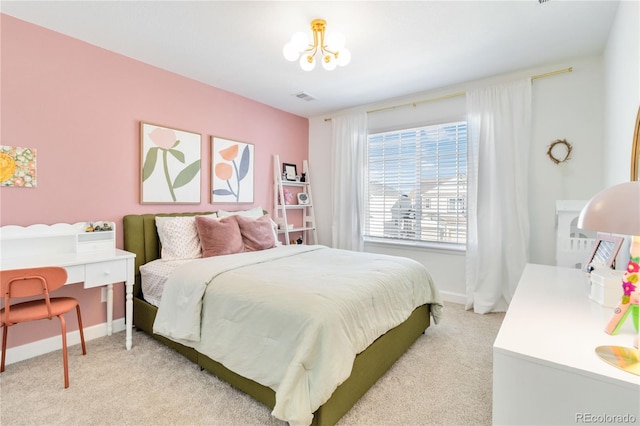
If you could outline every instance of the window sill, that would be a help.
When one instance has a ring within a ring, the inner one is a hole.
[[[365,237],[364,240],[365,245],[369,245],[381,247],[392,246],[399,248],[412,249],[446,253],[447,254],[453,254],[466,255],[466,245],[446,243],[423,242],[413,241],[394,240],[390,239],[370,237]]]

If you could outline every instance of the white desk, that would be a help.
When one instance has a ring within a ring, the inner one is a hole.
[[[603,423],[640,424],[640,377],[620,370],[599,359],[595,352],[596,346],[609,345],[632,347],[635,331],[629,318],[618,335],[612,336],[605,333],[604,329],[612,314],[612,309],[603,307],[589,299],[589,279],[582,271],[568,268],[528,264],[525,269],[494,344],[493,351],[493,425],[519,425],[578,424],[593,423],[597,416],[629,416],[634,418],[627,422],[611,417]]]
[[[125,306],[126,339],[125,344],[127,351],[132,345],[134,265],[135,254],[114,247],[115,230],[100,234],[83,233],[84,223],[77,224],[33,225],[28,227],[10,226],[0,227],[0,270],[5,270],[45,266],[62,266],[68,271],[67,284],[84,282],[84,288],[107,286],[107,334],[111,335],[113,331],[113,283],[125,282],[126,295]]]

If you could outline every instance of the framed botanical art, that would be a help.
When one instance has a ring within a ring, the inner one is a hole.
[[[141,204],[163,203],[178,204],[199,204],[201,199],[201,135],[187,131],[141,122],[140,132],[141,146]]]
[[[212,137],[211,186],[211,203],[254,203],[254,170],[255,156],[253,144],[215,137]]]
[[[0,186],[11,187],[33,188],[37,187],[36,170],[37,149],[33,148],[0,145]]]

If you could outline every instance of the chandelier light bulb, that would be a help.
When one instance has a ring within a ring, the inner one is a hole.
[[[341,33],[337,32],[332,32],[326,36],[326,45],[328,49],[334,51],[338,51],[344,48],[345,44],[345,37]]]
[[[289,61],[297,61],[300,55],[300,50],[296,48],[292,41],[288,43],[286,44],[285,45],[283,49],[283,54],[285,58]]]
[[[338,65],[334,55],[330,54],[326,54],[322,59],[322,65],[325,70],[329,71],[334,70],[337,66]]]
[[[298,52],[302,52],[303,51],[309,47],[309,41],[308,37],[305,33],[301,32],[297,32],[292,35],[290,43],[291,43]]]
[[[304,71],[310,71],[314,69],[316,64],[315,56],[311,54],[307,53],[304,53],[300,58],[299,62],[301,67]]]
[[[343,48],[338,52],[338,56],[336,61],[338,66],[345,66],[349,64],[351,60],[351,54],[349,50],[345,48]]]

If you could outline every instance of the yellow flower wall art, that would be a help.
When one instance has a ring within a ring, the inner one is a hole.
[[[213,137],[212,142],[212,203],[253,203],[254,199],[254,145],[236,141]]]
[[[0,145],[0,186],[11,187],[36,188],[36,149],[12,146],[4,146]]]
[[[201,166],[201,135],[189,132],[142,122],[141,127],[142,166],[141,171],[141,203],[187,203],[200,204],[201,178],[200,172]]]

